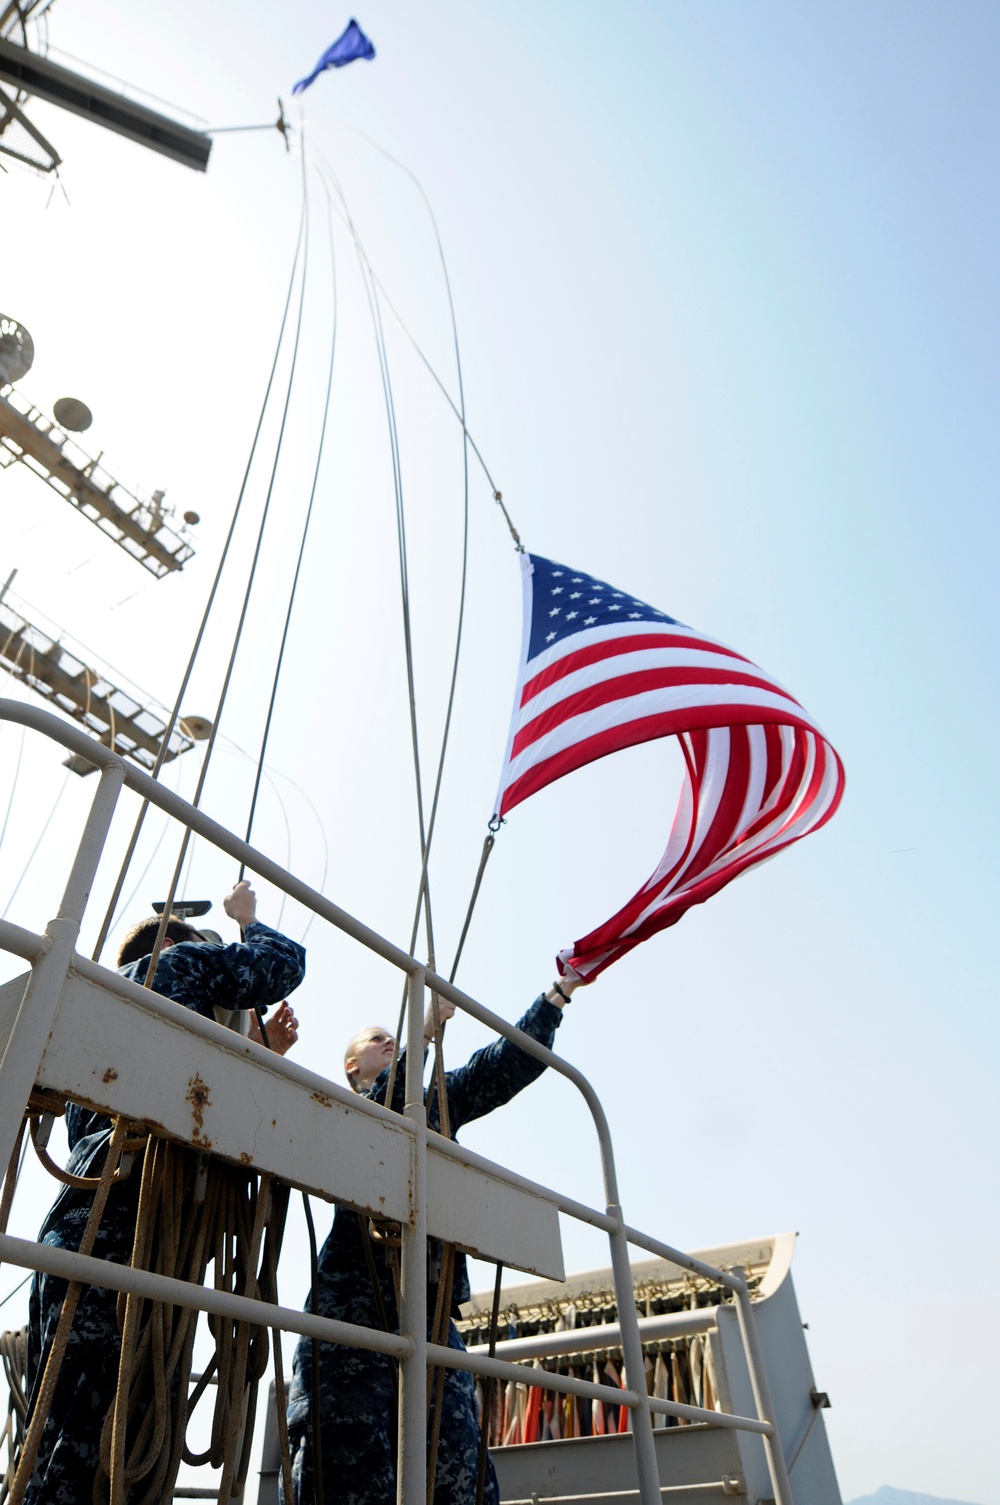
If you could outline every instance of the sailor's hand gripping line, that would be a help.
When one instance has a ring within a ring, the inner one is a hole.
[[[692,905],[704,902],[740,874],[825,824],[840,806],[845,774],[838,754],[803,707],[774,679],[743,656],[642,601],[582,571],[525,552],[523,556],[524,632],[514,709],[491,831],[519,804],[564,775],[620,749],[667,736],[677,736],[685,759],[685,777],[665,853],[650,878],[614,916],[558,954],[561,975],[587,981],[656,932],[676,923]]]

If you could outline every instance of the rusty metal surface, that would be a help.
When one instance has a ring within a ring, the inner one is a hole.
[[[412,1124],[300,1066],[273,1056],[250,1041],[77,956],[74,960],[35,1079],[41,1086],[110,1113],[123,1113],[191,1146],[277,1175],[288,1183],[384,1217],[411,1222]],[[472,1252],[547,1278],[561,1279],[564,1269],[556,1203],[489,1170],[450,1159],[451,1144],[436,1135],[427,1157],[427,1232]],[[16,979],[0,991],[0,1033],[16,1011],[26,979]],[[149,1073],[149,1060],[160,1062],[157,1072]]]
[[[396,1117],[366,1112],[331,1082],[271,1056],[251,1041],[91,964],[88,977],[72,969],[36,1077],[39,1084],[110,1113],[124,1113],[186,1144],[275,1174],[290,1184],[394,1219],[410,1219],[410,1132]]]

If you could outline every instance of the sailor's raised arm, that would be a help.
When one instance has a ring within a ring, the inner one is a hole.
[[[305,974],[305,948],[256,919],[256,897],[249,883],[243,880],[222,902],[227,914],[243,927],[243,939],[229,944],[208,938],[187,923],[171,917],[157,968],[154,987],[160,993],[208,1018],[215,1009],[232,1010],[266,1009],[281,1002],[301,984]],[[152,917],[132,929],[119,950],[119,970],[141,984],[144,979],[158,919]]]
[[[243,928],[256,921],[256,895],[248,880],[244,879],[237,883],[231,892],[223,901],[223,907],[226,913]]]
[[[453,1130],[473,1119],[481,1117],[507,1102],[543,1073],[545,1064],[505,1037],[500,1037],[474,1053],[465,1066],[447,1073],[449,1103]],[[562,1012],[580,981],[562,978],[540,995],[517,1023],[517,1028],[547,1047],[552,1049],[556,1030],[562,1022]]]
[[[226,913],[240,924],[244,932],[242,942],[217,948],[215,959],[224,969],[230,991],[229,1008],[266,1008],[281,1002],[301,984],[305,974],[305,950],[301,945],[256,919],[256,895],[247,880],[237,884],[223,902]]]

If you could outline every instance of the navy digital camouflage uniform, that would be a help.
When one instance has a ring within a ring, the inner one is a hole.
[[[312,1344],[304,1337],[296,1348],[288,1411],[296,1505],[395,1505],[395,1388],[389,1364],[384,1355],[332,1343],[321,1344],[319,1386],[323,1501],[315,1500],[311,1427]],[[376,1328],[381,1326],[363,1243],[364,1227],[358,1214],[338,1205],[332,1228],[318,1259],[318,1292],[310,1292],[305,1309],[335,1319]],[[507,1102],[542,1073],[545,1065],[501,1037],[473,1055],[464,1067],[445,1073],[451,1133]],[[473,1379],[468,1371],[447,1370],[433,1505],[474,1505],[480,1432]],[[542,995],[517,1024],[520,1029],[550,1048],[563,1015]],[[385,1249],[376,1243],[372,1251],[388,1325],[398,1332],[395,1289]],[[432,1323],[441,1250],[437,1240],[428,1240],[428,1321]],[[470,1294],[466,1257],[456,1254],[452,1313]],[[401,1112],[404,1098],[405,1053],[401,1051],[392,1106]],[[492,1462],[488,1460],[484,1505],[497,1505],[499,1493]],[[384,1104],[389,1072],[383,1071],[366,1095]],[[429,1126],[441,1132],[436,1095],[429,1112]],[[464,1346],[453,1322],[447,1342],[456,1349]]]
[[[24,1505],[90,1505],[100,1453],[100,1439],[104,1420],[114,1401],[120,1348],[116,1291],[85,1286],[81,1295]],[[215,1008],[266,1008],[283,1000],[303,980],[305,952],[301,946],[256,920],[246,927],[244,942],[230,945],[183,941],[164,949],[157,964],[155,991],[212,1020]],[[67,1288],[66,1280],[36,1273],[30,1296],[27,1371],[30,1417]],[[132,1252],[142,1165],[136,1164],[129,1178],[111,1189],[92,1252],[94,1256],[128,1264]],[[71,1153],[66,1168],[78,1177],[100,1175],[112,1131],[109,1118],[72,1103],[67,1108],[66,1125]],[[74,1250],[78,1249],[92,1203],[93,1192],[64,1186],[39,1232],[39,1242]],[[141,983],[147,975],[148,955],[119,969],[123,975]]]

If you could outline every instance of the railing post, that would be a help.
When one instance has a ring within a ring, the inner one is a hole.
[[[736,1308],[758,1418],[771,1424],[773,1432],[762,1437],[776,1505],[795,1505],[781,1442],[751,1301],[743,1270],[736,1268],[732,1273],[740,1279],[740,1285],[734,1290]]]
[[[608,1214],[618,1219],[618,1228],[609,1235],[626,1383],[629,1389],[637,1391],[641,1398],[641,1406],[631,1411],[632,1428],[641,1505],[662,1505],[651,1413],[649,1409],[645,1370],[628,1248],[620,1206],[609,1201],[607,1208]]]
[[[423,1090],[424,1052],[423,1028],[425,972],[421,968],[409,974],[407,990],[407,1021],[404,1112],[414,1125],[410,1222],[402,1230],[401,1269],[400,1333],[413,1340],[412,1352],[401,1360],[397,1481],[397,1505],[424,1505],[426,1493],[427,1361],[426,1120]]]
[[[87,903],[124,777],[124,763],[118,761],[103,768],[57,915],[45,928],[46,952],[34,964],[0,1066],[0,1165],[6,1165],[30,1094],[61,997]]]
[[[643,1356],[629,1255],[627,1231],[619,1201],[616,1167],[609,1126],[602,1106],[588,1083],[586,1097],[591,1108],[599,1143],[608,1216],[615,1222],[609,1237],[615,1292],[627,1386],[639,1394],[642,1403],[632,1413],[632,1430],[641,1505],[661,1505],[661,1493],[651,1413],[649,1408]]]

